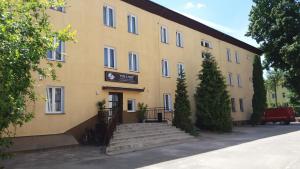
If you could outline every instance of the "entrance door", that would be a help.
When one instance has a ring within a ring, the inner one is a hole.
[[[109,93],[109,108],[111,108],[113,112],[117,113],[119,118],[119,123],[122,123],[122,119],[123,107],[123,94],[121,93]]]

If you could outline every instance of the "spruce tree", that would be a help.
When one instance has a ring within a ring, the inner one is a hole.
[[[188,101],[188,96],[186,86],[186,82],[185,73],[183,72],[182,71],[180,75],[177,79],[177,87],[175,97],[174,109],[174,114],[173,125],[185,131],[186,132],[191,133],[193,130],[193,125],[190,118],[191,114],[191,109],[189,99]]]
[[[215,131],[222,132],[228,132],[232,131],[232,123],[230,101],[230,97],[227,90],[227,86],[225,82],[225,79],[222,74],[217,65],[216,61],[210,53],[206,53],[202,66],[203,69],[200,71],[199,76],[200,83],[198,87],[195,95],[196,105],[196,115],[197,119],[196,124],[199,128]]]
[[[251,116],[251,124],[254,125],[258,124],[260,122],[261,118],[262,115],[265,110],[267,104],[266,103],[266,91],[264,83],[263,74],[263,70],[260,57],[258,56],[257,55],[254,59],[253,68],[253,88],[254,92],[252,100],[252,104],[253,112]]]

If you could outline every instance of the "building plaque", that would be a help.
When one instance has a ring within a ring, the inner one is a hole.
[[[126,83],[134,84],[138,84],[138,76],[133,74],[119,73],[117,72],[105,71],[105,81],[113,82]]]

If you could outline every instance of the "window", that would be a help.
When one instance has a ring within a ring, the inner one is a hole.
[[[114,8],[113,8],[109,6],[104,6],[103,9],[103,15],[104,25],[108,26],[109,27],[115,27],[115,13]]]
[[[201,46],[208,48],[212,48],[212,44],[209,42],[205,40],[202,40],[201,42]]]
[[[163,60],[162,61],[162,75],[165,77],[169,77],[170,76],[169,69],[169,64],[167,60],[165,59]]]
[[[272,99],[275,99],[276,98],[276,94],[274,93],[272,93]]]
[[[178,77],[181,78],[182,78],[182,74],[184,73],[184,65],[182,63],[178,63],[177,65]]]
[[[240,112],[244,112],[244,103],[242,98],[240,98],[239,101],[240,108]]]
[[[240,57],[238,52],[236,50],[235,55],[235,59],[237,64],[240,64]]]
[[[168,43],[168,31],[166,27],[162,26],[161,27],[161,42],[164,43]]]
[[[282,93],[282,97],[285,98],[286,96],[286,94],[284,93]]]
[[[58,42],[58,48],[57,46],[56,50],[52,51],[48,51],[47,55],[47,59],[49,60],[64,61],[65,45],[66,44],[62,41],[59,41],[55,36],[54,40],[53,44],[54,43],[55,46]]]
[[[226,57],[227,55],[227,61],[230,62],[231,62],[231,53],[230,49],[226,49],[226,55],[227,53]]]
[[[129,99],[128,102],[127,106],[128,112],[135,112],[136,110],[136,101],[133,99]]]
[[[62,87],[48,87],[47,90],[47,97],[46,112],[49,113],[63,113],[64,109],[64,101],[63,103],[64,95],[64,88]]]
[[[170,94],[165,94],[163,95],[164,97],[164,108],[169,111],[172,111],[172,99]]]
[[[49,8],[60,12],[65,12],[65,7],[63,6],[60,6],[56,7],[51,7]]]
[[[242,87],[242,83],[240,74],[238,74],[237,77],[238,87],[242,88],[240,87]]]
[[[132,52],[130,52],[129,55],[129,70],[134,72],[138,72],[139,70],[139,59],[137,55],[138,54],[136,54]]]
[[[115,50],[114,48],[106,47],[104,49],[104,66],[108,68],[114,68],[115,70],[116,66],[116,61]]]
[[[232,112],[236,112],[235,102],[235,98],[231,98],[231,106]]]
[[[233,86],[233,84],[232,73],[228,73],[228,85]]]
[[[183,37],[181,32],[176,32],[176,45],[179,47],[183,47]]]
[[[138,21],[136,16],[132,15],[128,15],[128,31],[129,33],[138,34]]]

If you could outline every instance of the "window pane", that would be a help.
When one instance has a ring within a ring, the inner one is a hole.
[[[108,66],[108,48],[104,48],[104,66]]]
[[[61,61],[62,59],[62,50],[63,46],[61,45],[63,45],[62,41],[59,41],[59,45],[57,49],[56,50],[56,56],[55,60]]]
[[[103,21],[105,25],[109,25],[107,23],[107,8],[105,5],[103,8]]]
[[[113,49],[110,49],[110,63],[109,67],[114,68],[115,68],[115,54]]]
[[[132,71],[132,54],[130,52],[128,59],[129,57],[129,70]]]
[[[52,99],[53,95],[52,92],[53,94],[52,88],[48,88],[47,91],[47,108],[48,112],[53,112],[52,107],[53,107],[52,103],[53,103]]]
[[[52,60],[53,58],[52,50],[51,52],[50,49],[47,53],[47,58]]]
[[[113,27],[114,26],[113,23],[113,17],[114,19],[113,13],[113,9],[109,8],[109,26]]]
[[[244,112],[244,108],[243,99],[239,99],[240,107],[240,111],[243,112]]]
[[[132,32],[135,33],[136,33],[136,18],[134,17],[132,17]]]
[[[134,53],[133,55],[133,70],[136,71],[137,71],[137,57]]]
[[[132,16],[128,15],[128,32],[131,32],[131,17]]]
[[[164,62],[165,70],[165,76],[168,76],[169,74],[169,73],[168,70],[169,72],[168,67],[168,62],[166,61]]]
[[[58,112],[62,111],[62,91],[61,90],[63,89],[59,88],[55,88],[55,111]]]

